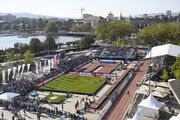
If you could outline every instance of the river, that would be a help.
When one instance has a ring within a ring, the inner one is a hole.
[[[45,41],[46,37],[44,36],[30,36],[26,38],[20,38],[17,36],[2,36],[4,37],[0,37],[0,50],[3,50],[8,48],[12,48],[14,47],[14,43],[18,43],[17,42],[29,44],[29,43],[32,37],[33,38],[38,38],[42,41]],[[72,41],[80,40],[82,38],[80,37],[63,36],[56,36],[55,39],[56,43],[64,43]]]

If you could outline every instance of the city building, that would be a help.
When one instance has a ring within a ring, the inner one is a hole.
[[[94,15],[90,14],[86,13],[87,14],[83,14],[83,19],[86,19]]]
[[[16,20],[16,16],[9,14],[1,16],[0,17],[0,21],[7,22],[12,22]]]
[[[108,14],[106,18],[109,20],[115,19],[114,18],[114,16],[111,12],[111,10],[109,14]]]

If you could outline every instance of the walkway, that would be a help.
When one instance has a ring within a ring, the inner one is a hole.
[[[114,103],[112,107],[111,107],[103,118],[103,120],[123,120],[124,117],[129,105],[131,104],[132,100],[132,98],[135,94],[136,88],[137,90],[136,85],[136,83],[141,80],[142,80],[144,76],[147,71],[148,65],[148,61],[144,61],[144,64],[141,66],[140,66],[139,70],[135,75],[131,82],[123,92],[121,96],[119,98],[116,103]],[[127,92],[128,90],[130,94],[128,96]]]
[[[95,103],[91,104],[91,108],[96,109],[100,106],[107,97],[107,94],[109,97],[110,94],[116,87],[124,78],[128,73],[130,70],[130,68],[126,69],[126,70],[120,77],[119,79],[118,77],[118,80],[114,82],[110,88],[98,99]]]

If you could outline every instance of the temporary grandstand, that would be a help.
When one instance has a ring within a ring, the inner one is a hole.
[[[131,47],[120,47],[106,46],[102,46],[98,48],[98,52],[94,55],[95,58],[106,59],[135,59],[137,54],[137,51],[138,49]]]

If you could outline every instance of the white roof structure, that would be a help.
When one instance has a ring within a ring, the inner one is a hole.
[[[136,112],[134,116],[133,117],[133,118],[127,120],[143,120],[141,117],[140,113]]]
[[[0,95],[0,100],[10,100],[14,98],[15,97],[19,96],[21,94],[15,93],[7,92]]]
[[[146,55],[145,59],[152,57],[152,58],[155,57],[163,56],[167,55],[177,57],[179,54],[180,56],[180,46],[171,44],[165,44],[167,45],[162,45],[153,47],[150,52]]]
[[[167,96],[169,94],[162,92],[159,91],[155,91],[151,94],[157,97],[163,98]]]
[[[152,94],[151,94],[148,96],[149,97],[144,100],[139,104],[138,105],[138,111],[142,114],[140,115],[146,116],[152,118],[158,118],[159,116],[159,111],[162,107],[163,109],[164,103],[162,103],[156,100]]]
[[[147,98],[139,104],[137,105],[142,106],[149,108],[155,109],[159,109],[165,104],[163,103],[162,103],[156,100],[152,94],[151,94],[147,97],[149,98]]]
[[[166,93],[170,93],[170,90],[166,88],[158,87],[156,87],[156,88],[152,90],[162,92]]]
[[[176,116],[172,116],[169,120],[180,120],[180,113]]]
[[[144,89],[139,89],[135,92],[139,94],[148,95],[149,93],[149,91]]]

